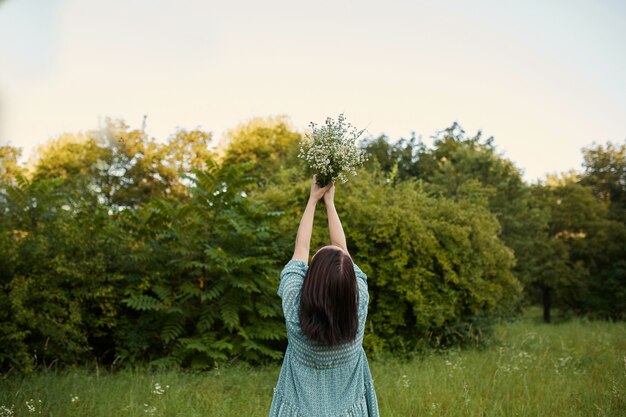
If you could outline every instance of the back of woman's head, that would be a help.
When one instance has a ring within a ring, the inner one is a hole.
[[[302,332],[308,339],[317,341],[325,345],[333,346],[343,343],[355,341],[358,328],[358,295],[356,277],[352,261],[349,255],[340,249],[331,246],[320,249],[314,256],[308,269],[303,285],[301,294],[299,319]]]

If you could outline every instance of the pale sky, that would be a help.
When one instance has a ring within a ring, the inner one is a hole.
[[[288,115],[296,129],[303,131],[312,120],[319,123],[344,111],[348,121],[376,136],[385,132],[392,141],[415,134],[431,145],[430,136],[457,121],[471,137],[482,129],[484,139],[492,135],[498,151],[521,168],[528,183],[551,173],[582,169],[582,148],[593,143],[624,142],[626,135],[626,5],[621,0],[481,1],[318,1],[107,0],[0,0],[0,142],[23,148],[24,161],[36,146],[61,133],[96,129],[105,117],[122,118],[133,128],[139,128],[146,114],[148,133],[163,142],[177,127],[210,130],[219,141],[228,129],[257,116]]]

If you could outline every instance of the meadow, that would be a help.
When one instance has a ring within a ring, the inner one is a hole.
[[[526,416],[531,417],[580,416],[626,416],[626,322],[593,321],[576,318],[545,324],[540,321],[540,310],[531,307],[519,320],[496,325],[493,338],[486,348],[437,350],[405,359],[390,357],[369,357],[382,417],[438,416]],[[107,417],[112,416],[234,416],[261,417],[267,415],[274,386],[280,370],[280,366],[253,367],[236,363],[201,372],[174,370],[151,371],[147,369],[120,370],[112,372],[96,367],[45,371],[22,376],[15,374],[3,375],[0,381],[0,417],[19,416]]]

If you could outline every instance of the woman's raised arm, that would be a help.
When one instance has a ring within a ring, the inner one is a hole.
[[[323,196],[327,212],[329,232],[331,244],[341,248],[348,253],[346,240],[343,228],[334,204],[334,199],[335,187],[333,183],[330,188]]]
[[[308,264],[308,261],[315,209],[317,203],[331,186],[329,185],[323,188],[317,185],[315,175],[312,181],[309,199],[300,222],[296,237],[294,253],[292,259],[296,259],[301,260]]]

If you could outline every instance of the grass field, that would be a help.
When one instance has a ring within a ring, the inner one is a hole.
[[[626,416],[626,324],[582,320],[578,319],[547,325],[540,322],[540,310],[530,309],[522,320],[497,326],[492,346],[483,350],[453,350],[438,352],[406,361],[392,358],[370,358],[370,364],[379,401],[381,416],[507,416],[551,417],[560,416]],[[70,417],[151,416],[266,416],[280,367],[253,368],[238,364],[199,373],[173,371],[165,372],[121,371],[111,374],[102,370],[86,369],[39,373],[22,377],[15,375],[4,376],[0,381],[0,417],[41,415]]]

